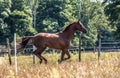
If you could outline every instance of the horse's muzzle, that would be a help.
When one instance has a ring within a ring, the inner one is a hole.
[[[87,33],[88,31],[86,28],[83,32],[83,33]]]

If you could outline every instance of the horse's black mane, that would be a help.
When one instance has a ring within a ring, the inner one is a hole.
[[[62,32],[65,32],[69,30],[71,25],[74,23],[72,23],[67,26],[65,28]]]

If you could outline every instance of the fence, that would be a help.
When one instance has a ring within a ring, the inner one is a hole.
[[[8,54],[8,59],[11,66],[11,51],[9,41],[9,39],[6,39],[7,43],[6,45],[0,45],[0,56],[4,56],[4,54]]]
[[[96,52],[94,51],[98,52],[98,61],[100,56],[100,51],[107,52],[120,52],[120,41],[99,41],[99,46],[89,47],[90,46],[84,47],[83,45],[81,50],[84,52]],[[12,49],[10,49],[9,42],[8,42],[7,46],[3,45],[5,46],[0,46],[0,57],[2,55],[3,57],[5,53],[6,54],[7,53],[9,57],[9,62],[11,65],[11,59],[10,55],[13,54],[14,54],[14,50]],[[36,48],[32,45],[27,45],[26,48],[20,53],[24,54],[29,55],[27,54],[32,54],[32,53]],[[78,52],[79,50],[79,46],[73,46],[68,50],[71,52]],[[54,52],[58,52],[59,54],[60,50],[51,49],[47,49],[46,52],[49,53]],[[33,59],[33,64],[35,64],[35,56]]]
[[[107,51],[110,52],[108,51],[115,52],[119,52],[120,50],[120,41],[102,41],[101,44],[101,51]]]
[[[120,52],[120,41],[101,41],[100,45],[101,43],[101,48],[100,48],[102,52]],[[92,52],[97,51],[98,47],[99,46],[94,46],[92,47],[88,46],[86,47],[82,46],[82,51],[87,52]],[[25,54],[32,54],[32,53],[35,49],[36,48],[31,45],[29,45],[23,50],[24,51],[20,53]],[[4,53],[5,55],[8,51],[6,46],[2,45],[0,47],[0,56],[4,56]],[[69,50],[69,51],[74,52],[75,52],[79,51],[79,47],[77,46],[72,46]],[[60,52],[60,50],[48,49],[45,51],[48,52],[48,53],[53,51],[58,52]],[[14,54],[14,52],[12,49],[12,54]]]
[[[100,46],[101,44],[100,50],[103,52],[120,52],[120,41],[101,41]],[[94,52],[98,50],[99,46],[95,46],[91,47],[92,46],[85,46],[87,47],[84,46],[83,45],[81,50],[84,52]],[[23,53],[27,54],[32,53],[33,49],[34,50],[32,46],[33,45],[30,45],[24,49]],[[69,50],[69,51],[74,52],[78,52],[79,51],[79,47],[77,46],[72,46]],[[54,51],[56,52],[60,52],[60,50],[48,49],[45,51],[48,52],[48,53]]]

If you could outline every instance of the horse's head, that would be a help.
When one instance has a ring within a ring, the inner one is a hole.
[[[83,24],[82,24],[80,20],[79,19],[76,23],[76,25],[75,25],[77,30],[84,32],[82,33],[87,33],[87,30]]]

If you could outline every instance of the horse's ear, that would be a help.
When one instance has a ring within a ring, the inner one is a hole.
[[[79,23],[80,19],[78,19],[77,23]]]
[[[80,21],[80,19],[78,19],[77,23],[81,22]]]

